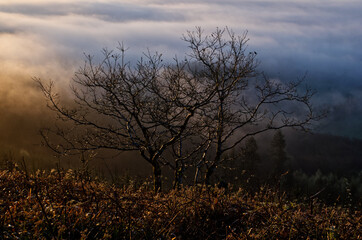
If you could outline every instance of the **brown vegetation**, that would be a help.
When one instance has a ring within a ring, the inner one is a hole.
[[[155,194],[148,183],[136,188],[132,185],[125,187],[120,187],[98,180],[91,180],[74,171],[68,171],[54,170],[50,172],[40,171],[32,175],[16,170],[5,170],[0,172],[0,205],[0,219],[2,223],[0,233],[2,239],[362,239],[362,215],[360,210],[353,210],[340,207],[323,205],[315,200],[312,212],[309,204],[288,201],[281,195],[267,189],[263,189],[258,193],[251,195],[242,190],[236,191],[214,188],[191,187],[164,193]]]

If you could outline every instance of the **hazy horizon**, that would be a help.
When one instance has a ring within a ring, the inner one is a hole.
[[[166,1],[155,0],[117,1],[108,0],[90,1],[42,1],[0,1],[0,143],[24,145],[37,138],[32,138],[47,120],[46,102],[33,81],[33,77],[38,77],[44,80],[54,80],[60,89],[67,87],[75,71],[84,63],[84,53],[94,55],[100,54],[102,48],[114,49],[121,41],[129,48],[128,55],[130,59],[138,59],[147,48],[164,54],[166,61],[177,55],[181,57],[188,51],[186,44],[181,40],[182,35],[198,26],[202,27],[207,32],[227,26],[239,35],[247,30],[250,39],[248,49],[257,52],[260,62],[259,71],[264,71],[267,76],[285,81],[297,79],[306,75],[306,82],[318,91],[314,101],[316,106],[329,107],[330,113],[317,129],[319,132],[362,139],[362,50],[360,40],[362,36],[361,22],[362,1],[304,1],[300,0],[288,1],[239,1],[235,0],[219,1],[196,0]]]

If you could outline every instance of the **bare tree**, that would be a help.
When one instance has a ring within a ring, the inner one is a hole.
[[[255,52],[246,52],[247,37],[245,32],[242,36],[237,36],[229,29],[217,29],[214,33],[204,36],[200,27],[194,32],[188,32],[184,39],[189,45],[191,52],[181,61],[176,58],[172,63],[164,63],[161,54],[147,52],[135,65],[125,61],[125,49],[121,44],[118,51],[103,51],[103,60],[97,63],[91,56],[87,56],[85,64],[75,75],[71,89],[75,101],[71,105],[63,104],[55,91],[53,82],[46,84],[37,78],[38,83],[48,102],[48,106],[57,114],[60,120],[70,124],[52,128],[42,129],[41,133],[47,145],[56,152],[62,154],[81,153],[103,149],[110,149],[118,151],[136,151],[153,167],[154,184],[155,192],[162,188],[161,171],[162,165],[169,165],[175,170],[175,187],[181,184],[186,167],[193,163],[196,168],[195,183],[204,168],[204,181],[207,185],[216,167],[222,164],[224,156],[247,138],[269,130],[290,127],[305,129],[311,122],[319,117],[314,115],[310,100],[313,94],[308,88],[302,95],[298,91],[301,81],[285,84],[264,78],[258,79],[256,70],[257,64]]]
[[[323,115],[315,114],[310,101],[314,93],[308,87],[301,92],[300,89],[303,79],[295,82],[284,83],[270,79],[262,75],[258,77],[256,56],[257,52],[246,52],[248,38],[245,32],[242,36],[236,36],[229,28],[215,30],[212,34],[204,36],[202,29],[198,28],[193,32],[189,32],[183,39],[188,43],[191,50],[190,58],[198,68],[199,74],[202,73],[206,79],[204,89],[209,89],[216,92],[213,98],[207,106],[200,117],[208,128],[204,136],[209,142],[201,159],[198,164],[196,178],[202,164],[204,168],[204,183],[209,184],[210,178],[218,166],[223,162],[225,154],[236,147],[246,138],[257,135],[270,130],[290,127],[307,130],[312,122],[319,119]]]
[[[48,102],[48,106],[57,114],[60,120],[71,123],[71,128],[65,127],[42,129],[41,133],[46,144],[57,153],[68,154],[106,149],[112,149],[118,151],[138,151],[143,158],[153,166],[154,185],[155,191],[159,191],[161,187],[161,166],[164,162],[162,156],[166,149],[175,144],[181,145],[182,139],[188,135],[190,119],[194,117],[196,110],[207,104],[214,95],[213,91],[205,92],[198,85],[203,81],[189,74],[185,70],[186,63],[180,63],[176,58],[174,63],[169,65],[164,64],[160,54],[145,54],[134,67],[125,60],[125,50],[121,45],[118,52],[103,50],[104,59],[96,65],[91,56],[87,56],[85,64],[76,74],[71,88],[74,99],[73,107],[62,105],[52,83],[44,84],[40,79],[36,79]],[[51,141],[56,137],[58,141]]]

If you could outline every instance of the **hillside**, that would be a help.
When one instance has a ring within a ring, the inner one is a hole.
[[[285,197],[268,189],[262,188],[258,193],[251,195],[241,189],[234,191],[224,189],[195,187],[164,193],[154,194],[147,183],[137,187],[131,184],[126,187],[119,187],[96,179],[92,180],[78,172],[70,171],[52,170],[51,172],[39,171],[33,176],[18,170],[2,170],[0,174],[0,201],[1,239],[362,239],[362,212],[355,209],[323,205],[316,200],[304,202],[288,201]]]

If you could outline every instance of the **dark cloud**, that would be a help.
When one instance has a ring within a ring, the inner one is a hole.
[[[84,15],[92,14],[101,18],[108,21],[117,21],[115,22],[124,21],[140,20],[159,21],[184,21],[185,19],[182,13],[178,12],[162,10],[151,7],[144,7],[127,4],[114,4],[100,3],[96,3],[89,6],[80,11]]]
[[[106,3],[83,2],[79,3],[67,3],[63,4],[59,3],[33,4],[30,3],[26,4],[6,4],[1,6],[0,12],[21,14],[31,16],[64,16],[72,14],[90,16],[107,21],[120,22],[140,20],[155,21],[183,21],[185,18],[182,13],[164,10],[151,7],[143,7],[143,6],[126,3]]]
[[[338,96],[334,103],[330,104],[329,108],[330,112],[328,117],[321,123],[318,129],[321,132],[350,137],[362,139],[362,88],[358,91],[351,91],[347,93],[343,94],[337,92],[333,93]],[[328,98],[325,98],[330,100],[334,98],[332,97]]]
[[[14,29],[4,26],[0,26],[0,34],[16,34],[17,31]]]
[[[69,10],[68,6],[60,4],[46,4],[46,6],[42,5],[34,4],[3,4],[1,7],[1,12],[8,13],[13,13],[27,15],[34,15],[38,16],[45,15],[45,16],[50,15],[66,15],[68,14],[67,10]]]

